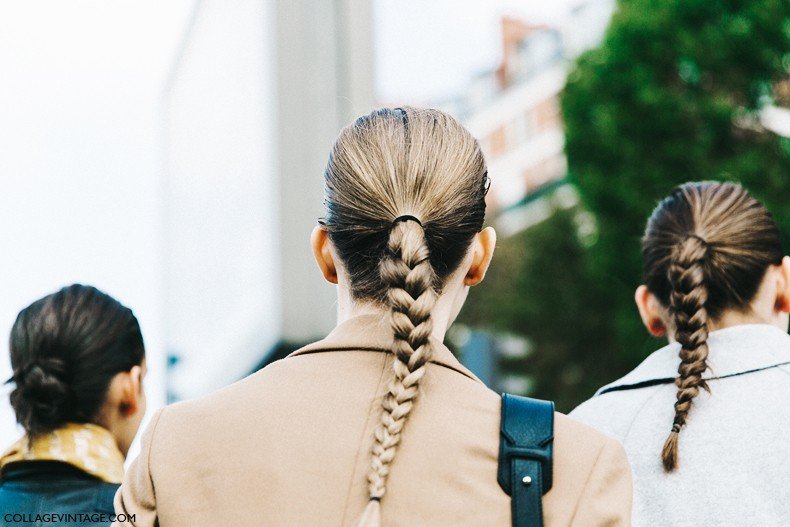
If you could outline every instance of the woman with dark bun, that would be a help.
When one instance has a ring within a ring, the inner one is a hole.
[[[139,324],[132,311],[108,295],[90,286],[70,285],[35,302],[20,312],[11,332],[10,345],[13,390],[9,400],[26,434],[0,456],[0,511],[3,525],[52,525],[71,526],[110,524],[113,519],[113,496],[123,476],[123,462],[144,414],[146,404],[142,383],[146,368],[144,346]]]
[[[648,221],[642,243],[643,283],[636,291],[636,303],[647,330],[655,337],[668,337],[669,344],[650,355],[635,370],[604,388],[570,415],[622,440],[634,473],[634,527],[722,525],[790,526],[790,437],[790,410],[790,337],[787,332],[790,307],[790,259],[784,253],[778,228],[769,211],[742,187],[732,183],[704,182],[681,185],[659,204]]]

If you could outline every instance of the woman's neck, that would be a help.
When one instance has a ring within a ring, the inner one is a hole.
[[[753,310],[745,311],[727,310],[715,319],[708,320],[707,329],[710,332],[741,325],[762,324],[776,327],[784,331],[788,331],[788,324],[787,315],[783,313],[779,313],[772,317],[762,316],[757,312]],[[670,335],[669,341],[673,343],[676,339]]]
[[[385,317],[389,315],[390,311],[389,307],[380,303],[372,302],[351,301],[350,299],[343,301],[342,295],[338,297],[337,310],[337,326],[348,320],[361,316],[372,315],[381,317]],[[447,302],[443,302],[441,297],[440,297],[431,313],[431,317],[433,325],[432,336],[438,340],[443,342],[447,329],[452,322],[450,319],[450,306]]]
[[[732,310],[728,310],[716,319],[709,322],[708,327],[709,331],[713,331],[730,327],[749,324],[765,324],[774,326],[787,332],[787,324],[786,317],[780,316],[770,317],[762,316],[754,311],[742,312]]]

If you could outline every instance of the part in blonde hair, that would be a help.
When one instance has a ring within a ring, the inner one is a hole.
[[[678,389],[673,424],[662,451],[662,464],[668,473],[678,467],[679,433],[686,424],[694,399],[702,389],[710,390],[703,375],[708,368],[708,333],[710,320],[715,320],[726,310],[746,310],[757,292],[768,267],[782,263],[783,252],[778,229],[769,211],[743,188],[735,183],[697,182],[685,184],[677,188],[657,206],[648,222],[642,245],[644,268],[644,284],[669,310],[674,337],[680,344],[678,376],[675,382]]]
[[[488,179],[484,160],[477,141],[453,118],[441,111],[408,108],[380,109],[358,119],[341,132],[333,147],[325,173],[327,215],[323,223],[350,277],[352,295],[355,299],[380,302],[390,306],[393,346],[392,379],[383,398],[381,417],[374,434],[368,478],[369,502],[358,525],[362,526],[380,526],[380,506],[405,425],[416,401],[431,353],[432,311],[445,280],[460,264],[475,234],[482,228]]]

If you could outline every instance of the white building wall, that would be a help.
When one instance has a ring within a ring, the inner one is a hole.
[[[167,343],[179,362],[171,369],[170,390],[173,398],[187,398],[208,392],[244,376],[280,341],[301,342],[323,337],[335,324],[335,290],[320,277],[309,249],[309,235],[322,211],[322,175],[331,145],[341,125],[373,104],[370,14],[368,0],[336,0],[329,2],[242,0],[233,3],[205,0],[199,3],[164,97],[166,223],[167,227],[165,294]]]
[[[279,338],[281,328],[279,246],[276,226],[278,219],[278,180],[276,176],[276,98],[273,82],[275,68],[273,31],[276,16],[270,2],[247,0],[228,2],[209,0],[197,3],[194,17],[164,94],[164,117],[165,271],[165,322],[168,351],[179,358],[168,382],[172,396],[186,398],[210,391],[243,376]]]
[[[337,0],[318,2],[279,0],[277,4],[277,33],[276,43],[277,65],[278,154],[280,185],[279,220],[282,293],[282,337],[293,342],[321,338],[335,323],[335,291],[319,274],[309,248],[309,236],[319,217],[323,215],[323,173],[332,144],[340,128],[361,114],[369,112],[373,104],[372,19],[370,0]]]
[[[500,156],[489,156],[489,174],[492,179],[491,192],[499,208],[505,208],[516,204],[530,191],[524,171],[553,159],[563,160],[564,135],[560,122],[556,125],[536,133],[531,131],[529,136],[515,142]],[[480,108],[466,119],[465,124],[474,137],[489,138],[497,129],[519,117],[523,118],[543,103],[557,96],[564,87],[567,74],[567,67],[563,61],[536,75],[528,81],[509,87],[488,104]]]

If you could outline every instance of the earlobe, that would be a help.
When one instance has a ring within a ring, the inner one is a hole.
[[[656,337],[661,337],[666,336],[667,332],[666,326],[659,313],[657,307],[657,301],[654,295],[648,289],[646,285],[640,285],[635,292],[634,299],[638,309],[639,313],[644,325],[650,334]]]
[[[777,286],[775,309],[780,312],[785,313],[790,313],[790,257],[784,256],[780,265],[779,274],[779,278]]]
[[[487,227],[475,236],[472,242],[472,248],[473,254],[471,264],[464,279],[464,285],[469,286],[473,286],[479,284],[483,280],[492,260],[496,244],[496,231],[491,227]]]
[[[659,321],[655,320],[650,323],[648,330],[651,335],[655,337],[662,337],[666,336],[667,331],[665,325]]]
[[[128,402],[122,402],[120,406],[120,412],[123,417],[129,417],[135,414],[136,409],[133,405]]]
[[[330,246],[330,242],[327,231],[321,226],[316,226],[313,230],[311,236],[311,246],[315,260],[325,279],[334,285],[338,283],[337,272]]]

